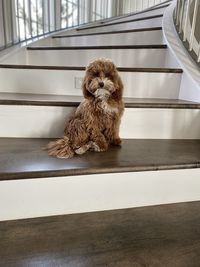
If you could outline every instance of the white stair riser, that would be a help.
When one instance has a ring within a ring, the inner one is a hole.
[[[128,208],[173,203],[200,200],[200,169],[189,169],[187,170],[153,171],[149,172],[137,172],[114,174],[101,174],[82,176],[62,177],[8,181],[1,182],[0,191],[0,221],[7,220],[46,216],[77,213],[106,210]]]
[[[78,37],[60,38],[53,39],[52,45],[55,46],[71,46],[78,45],[76,46],[87,45],[101,45],[99,44],[108,45],[141,45],[146,44],[144,45],[153,44],[160,44],[164,43],[163,40],[162,30],[157,30],[155,31],[146,31],[140,32],[124,33],[116,34],[104,35],[82,36]],[[36,44],[32,46],[37,46],[37,44]]]
[[[200,139],[200,109],[171,109],[135,108],[127,108],[122,119],[121,130],[121,137],[131,139],[131,138],[158,139]]]
[[[30,93],[41,94],[76,95],[82,95],[82,92],[80,88],[79,89],[75,88],[75,78],[83,78],[85,71],[65,71],[55,70],[11,69],[0,69],[0,91],[3,92]],[[123,81],[124,85],[124,96],[130,97],[163,98],[168,98],[177,99],[179,94],[179,89],[181,78],[181,74],[173,73],[157,73],[137,72],[129,73],[125,72],[121,72],[120,75]]]
[[[57,50],[45,51],[41,50],[29,51],[27,53],[27,63],[31,65],[36,65],[72,66],[87,66],[91,62],[98,58],[108,58],[112,60],[117,66],[122,67],[127,67],[158,68],[173,67],[173,64],[165,64],[166,61],[167,49],[115,49],[109,50],[104,50]],[[10,57],[10,63],[12,60]],[[19,60],[18,64],[21,62]]]
[[[135,29],[144,28],[161,27],[162,25],[162,17],[157,18],[149,19],[139,21],[123,23],[123,24],[110,25],[110,26],[103,27],[103,24],[102,27],[87,29],[79,31],[77,32],[80,33],[85,33],[100,32],[110,31],[117,30],[122,30]]]
[[[123,138],[165,139],[200,139],[200,110],[194,109],[158,109],[136,108],[126,108],[122,121],[120,131],[120,136]],[[67,120],[75,108],[76,107],[59,107],[37,106],[0,106],[0,115],[1,113],[0,122],[0,137],[50,138],[57,138],[63,135],[64,128]]]
[[[168,49],[133,49],[121,50],[123,49],[115,50],[71,50],[53,51],[55,50],[47,51],[28,51],[25,49],[21,49],[13,54],[8,55],[0,61],[1,64],[20,64],[24,65],[29,64],[43,65],[74,66],[87,66],[89,63],[97,58],[110,58],[117,66],[124,67],[142,67],[153,68],[151,67],[160,68],[164,67],[167,68],[174,68],[179,67],[178,63]]]

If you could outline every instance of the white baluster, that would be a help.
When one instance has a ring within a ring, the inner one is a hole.
[[[179,35],[181,33],[183,29],[182,24],[183,26],[183,17],[185,6],[185,0],[182,0],[181,3],[180,12],[180,16],[179,31]]]
[[[185,3],[187,3],[187,7],[186,10],[185,19],[183,31],[183,41],[185,42],[187,38],[187,30],[188,22],[189,14],[190,10],[191,0],[189,0]]]
[[[192,51],[193,47],[194,37],[194,33],[196,25],[197,14],[198,6],[198,1],[200,0],[195,0],[194,12],[193,16],[192,25],[190,37],[189,42],[189,51]]]
[[[180,0],[177,0],[176,13],[176,26],[178,26],[180,22],[179,20],[180,16]]]
[[[200,40],[199,42],[199,46],[197,58],[197,62],[200,63]]]

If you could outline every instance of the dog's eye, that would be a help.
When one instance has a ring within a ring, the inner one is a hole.
[[[105,77],[111,79],[112,79],[112,75],[110,73],[106,73]]]
[[[98,77],[99,76],[99,72],[94,72],[94,77]]]

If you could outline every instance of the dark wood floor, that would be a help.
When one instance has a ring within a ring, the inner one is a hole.
[[[177,204],[140,208],[101,212],[51,217],[23,220],[4,222],[0,222],[0,267],[93,267],[97,266],[108,267],[200,267],[200,202],[190,203]]]
[[[71,159],[59,159],[48,156],[47,151],[43,150],[49,141],[49,139],[34,139],[0,138],[0,180],[25,179],[32,178],[64,176],[92,174],[129,172],[140,171],[177,169],[192,168],[200,168],[200,140],[171,140],[135,139],[123,140],[121,147],[110,147],[108,151],[100,153],[88,152],[81,156],[76,156]]]

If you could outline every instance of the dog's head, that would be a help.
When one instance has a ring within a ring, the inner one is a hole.
[[[84,97],[88,99],[94,98],[99,99],[106,99],[111,98],[117,101],[117,100],[121,100],[123,91],[123,85],[121,79],[115,66],[114,63],[109,60],[105,59],[98,59],[93,62],[89,64],[89,65],[86,69],[86,73],[83,81],[83,85],[82,85]]]

